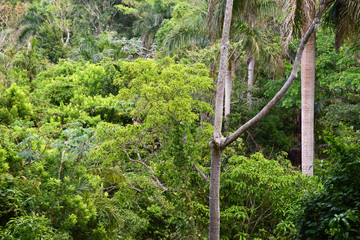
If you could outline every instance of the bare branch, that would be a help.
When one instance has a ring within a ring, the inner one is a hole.
[[[139,189],[133,186],[130,182],[126,182],[130,187],[132,189],[138,192],[144,192],[147,190],[145,189]]]
[[[136,155],[137,153],[138,160],[132,159],[126,150],[125,151],[129,160],[133,162],[138,163],[144,166],[151,175],[153,179],[161,189],[163,189],[164,192],[167,192],[168,190],[169,189],[165,187],[158,178],[154,172],[142,159],[140,154],[138,150],[138,148],[136,145]]]
[[[208,177],[201,171],[202,170],[198,168],[195,162],[193,165],[194,170],[199,173],[202,178],[206,181],[209,181]]]

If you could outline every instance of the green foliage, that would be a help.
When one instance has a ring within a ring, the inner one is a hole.
[[[45,68],[46,64],[46,62],[40,54],[37,48],[37,41],[35,38],[31,38],[33,39],[30,39],[30,46],[29,48],[23,49],[17,52],[12,60],[12,64],[20,68],[21,69],[26,70],[28,77],[29,83],[31,83],[39,72]]]
[[[20,87],[14,84],[0,95],[0,122],[3,124],[10,124],[17,120],[21,119],[27,121],[31,120],[32,114],[32,105],[29,100],[26,96],[26,91],[22,90]]]
[[[341,48],[339,53],[335,53],[332,43],[328,41],[328,36],[329,32],[325,31],[318,38],[322,43],[317,51],[318,59],[316,67],[319,69],[316,73],[317,77],[320,81],[320,86],[332,93],[335,97],[346,100],[353,103],[360,101],[358,96],[360,81],[359,63],[356,55],[358,51],[356,48],[345,45]]]
[[[188,66],[174,63],[169,58],[160,62],[139,59],[132,63],[122,63],[122,76],[117,82],[121,88],[118,98],[134,104],[131,113],[134,123],[123,126],[104,123],[100,124],[97,131],[98,141],[102,143],[94,152],[93,158],[109,167],[119,166],[127,182],[136,194],[136,198],[128,206],[148,223],[144,237],[157,239],[164,238],[179,238],[185,239],[189,237],[196,238],[206,235],[206,227],[205,223],[207,209],[205,199],[205,183],[194,169],[196,165],[208,174],[208,170],[201,165],[209,165],[209,156],[206,150],[208,146],[207,140],[210,136],[212,128],[205,124],[198,125],[199,121],[198,115],[200,110],[210,110],[209,106],[197,98],[200,91],[207,91],[210,87],[210,80],[207,76],[208,72],[202,65]],[[198,199],[196,204],[191,199]],[[197,232],[192,231],[195,225]]]
[[[100,116],[101,120],[112,123],[126,124],[131,122],[130,113],[133,104],[126,103],[118,100],[115,96],[110,95],[107,97],[96,96],[92,97],[87,97],[83,95],[77,95],[71,100],[72,106],[79,106],[79,111],[84,111],[91,117],[95,117]]]
[[[95,37],[91,35],[88,35],[80,39],[78,48],[73,52],[74,58],[81,58],[87,61],[91,61],[95,63],[100,62],[104,57],[109,58],[116,60],[120,58],[125,58],[129,55],[124,48],[123,39],[121,40],[118,39],[115,32],[103,32],[103,33]]]
[[[167,53],[174,52],[182,48],[184,49],[193,48],[196,46],[201,46],[202,48],[208,45],[209,41],[206,36],[207,35],[205,25],[206,27],[206,23],[207,3],[204,1],[199,1],[193,5],[188,2],[181,2],[177,4],[174,8],[170,19],[166,19],[162,22],[161,26],[155,35],[156,39],[156,44]]]
[[[293,218],[295,226],[298,231],[294,238],[295,239],[357,239],[360,233],[358,227],[360,223],[359,213],[360,199],[359,187],[360,179],[360,155],[359,132],[348,128],[343,128],[340,136],[336,136],[332,133],[325,138],[329,146],[329,153],[331,157],[332,165],[331,169],[323,176],[324,182],[321,190],[310,193],[298,203],[298,207],[294,214]]]
[[[29,215],[31,216],[25,216],[17,217],[9,221],[2,232],[0,228],[0,235],[2,238],[11,240],[14,239],[24,240],[28,240],[53,239],[69,239],[69,237],[64,234],[56,234],[56,232],[50,225],[50,220],[43,216]]]
[[[211,123],[212,103],[215,94],[213,88],[220,48],[219,41],[210,46],[207,11],[209,1],[147,0],[116,0],[112,1],[92,0],[34,0],[24,4],[11,0],[11,5],[1,5],[0,63],[0,239],[206,239],[208,235],[208,199],[210,156],[208,143],[214,128],[203,120]],[[338,54],[333,53],[328,31],[319,31],[317,53],[317,106],[321,127],[337,134],[327,136],[326,141],[332,148],[322,155],[333,159],[318,162],[319,182],[303,176],[290,167],[289,163],[279,151],[288,149],[297,143],[295,119],[300,101],[299,93],[300,81],[296,82],[279,107],[275,108],[270,114],[224,151],[221,192],[222,226],[222,239],[264,239],[313,238],[353,239],[359,234],[358,157],[359,96],[358,49],[345,45]],[[237,30],[236,43],[230,43],[231,60],[238,56],[233,91],[233,100],[240,103],[232,106],[232,113],[226,124],[226,131],[230,132],[254,115],[280,87],[284,80],[274,81],[273,65],[264,62],[280,53],[279,38],[261,39],[268,35],[255,24],[251,27],[239,22],[232,27]],[[246,77],[246,59],[248,50],[256,54],[265,53],[257,64],[258,74],[253,92],[254,103],[250,107],[245,104],[246,87],[242,79]],[[159,59],[160,54],[174,54],[175,59]],[[267,14],[261,24],[271,27],[271,20]],[[285,76],[289,74],[290,63],[285,63]],[[269,6],[277,1],[262,1],[261,4]],[[272,157],[277,160],[268,160],[262,154]],[[293,218],[287,216],[296,209]],[[215,14],[222,15],[221,7]],[[305,193],[306,197],[294,204]],[[138,37],[133,39],[133,29]],[[221,26],[219,20],[213,26]],[[262,39],[265,45],[258,45]]]
[[[52,104],[59,105],[61,101],[65,104],[69,103],[70,99],[74,96],[74,93],[90,95],[91,96],[100,95],[104,96],[111,93],[116,95],[118,88],[113,85],[114,79],[118,78],[120,74],[118,70],[119,66],[110,61],[105,60],[97,64],[72,61],[70,62],[62,61],[48,70],[41,73],[37,78],[35,82],[35,86],[42,95],[48,96]]]
[[[155,41],[156,32],[158,31],[161,26],[162,22],[166,19],[170,19],[173,8],[176,3],[175,1],[155,0],[151,1],[147,1],[139,7],[138,6],[136,15],[140,16],[138,20],[135,21],[134,26],[135,24],[134,31],[135,35],[141,36],[143,42],[145,47],[149,48]]]
[[[1,148],[0,149],[0,174],[8,171],[9,169],[9,165],[6,161],[7,154],[5,150]]]
[[[335,129],[338,128],[340,122],[347,124],[349,126],[354,126],[357,130],[360,122],[358,117],[360,100],[359,95],[359,81],[360,77],[359,64],[357,56],[358,51],[355,46],[350,46],[344,45],[337,54],[335,52],[332,43],[328,41],[328,31],[323,31],[318,40],[321,44],[318,50],[317,73],[317,77],[319,80],[320,86],[323,91],[321,97],[321,105],[324,114],[320,120],[322,127]]]
[[[199,111],[211,111],[210,106],[196,97],[202,91],[208,91],[211,87],[211,79],[207,77],[209,71],[201,64],[196,64],[193,66],[188,66],[181,64],[176,64],[170,59],[165,59],[160,62],[156,62],[153,60],[145,60],[139,59],[132,63],[122,63],[122,77],[116,83],[120,85],[119,97],[125,101],[134,102],[135,106],[132,112],[133,116],[142,118],[146,115],[146,125],[162,125],[168,123],[169,120],[179,122],[193,122],[200,119],[198,115]]]
[[[38,46],[41,50],[40,49],[41,54],[54,63],[58,63],[59,59],[65,59],[67,54],[66,50],[62,41],[62,36],[63,34],[61,30],[56,25],[44,24],[39,28],[37,37],[38,41]]]
[[[271,158],[278,153],[282,151],[288,152],[290,148],[298,145],[297,129],[298,125],[297,118],[299,113],[297,109],[290,108],[285,111],[282,106],[275,106],[261,121],[256,124],[256,127],[252,128],[244,134],[243,138],[246,149],[241,150],[248,154],[260,151],[267,157]],[[241,99],[240,103],[233,105],[231,111],[232,111],[229,115],[227,132],[235,131],[239,126],[259,112],[273,95],[268,95],[267,91],[273,91],[272,87],[268,87],[270,85],[274,86],[276,81],[270,80],[260,75],[257,80],[259,85],[263,84],[267,87],[260,88],[252,93],[253,99],[263,99],[263,101],[253,102],[249,108],[245,98]],[[238,91],[244,91],[245,86],[238,86]],[[268,82],[274,82],[271,84]],[[276,94],[272,92],[271,94]],[[264,93],[266,97],[264,98]]]
[[[129,122],[130,105],[117,100],[111,93],[117,94],[118,87],[114,86],[113,81],[120,76],[119,65],[109,61],[103,61],[97,64],[76,62],[70,62],[60,61],[57,65],[50,68],[39,75],[34,82],[35,89],[31,95],[32,99],[36,99],[33,104],[36,106],[37,115],[43,115],[37,122],[39,125],[45,122],[58,122],[65,124],[75,121],[80,121],[88,126],[95,126],[99,121],[103,120],[116,123],[125,123]]]
[[[272,235],[272,231],[276,225],[288,216],[292,209],[292,205],[311,184],[305,176],[286,166],[291,164],[280,165],[278,161],[265,159],[262,154],[256,153],[249,158],[236,156],[231,157],[225,167],[225,171],[222,175],[221,180],[221,186],[222,230],[222,235],[228,239],[252,239],[257,238],[267,239]],[[285,160],[281,157],[283,164],[286,164]]]
[[[120,0],[111,1],[111,2],[99,0],[72,0],[72,19],[76,19],[76,23],[73,27],[73,32],[76,37],[83,35],[98,35],[105,31],[115,31],[127,36],[131,35],[131,28],[132,24],[135,20],[133,16],[124,14],[118,10],[115,6],[124,3]]]
[[[21,169],[15,170],[17,175],[21,174],[21,177],[14,177],[8,173],[0,173],[1,182],[0,187],[0,202],[1,226],[0,235],[6,239],[100,239],[115,239],[125,220],[136,217],[131,211],[121,209],[120,201],[108,197],[108,193],[103,188],[103,181],[99,174],[86,170],[99,167],[87,156],[94,146],[94,137],[92,129],[82,127],[76,123],[62,132],[55,141],[49,136],[41,136],[34,132],[26,137],[18,144],[12,147],[23,160],[21,164]],[[5,155],[1,149],[1,163],[10,161],[11,151]],[[1,145],[7,144],[6,139],[2,139]],[[139,218],[139,224],[143,222]]]

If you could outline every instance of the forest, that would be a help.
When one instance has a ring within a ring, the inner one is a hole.
[[[0,0],[0,240],[106,240],[209,239],[214,240],[311,239],[360,240],[360,2],[355,0]]]

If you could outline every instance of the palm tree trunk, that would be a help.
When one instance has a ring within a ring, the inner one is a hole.
[[[303,55],[301,61],[301,112],[301,138],[302,168],[302,172],[307,175],[313,175],[314,146],[314,97],[315,75],[315,63],[316,41],[316,37],[315,32],[309,40],[305,47]],[[315,16],[315,0],[310,0],[309,3],[310,9],[309,7],[310,16]]]
[[[255,59],[254,57],[250,55],[248,59],[248,85],[247,102],[247,103],[249,107],[252,103],[252,92],[254,83],[254,79],[255,63]]]
[[[226,119],[229,113],[230,115],[231,109],[231,99],[232,87],[232,83],[235,78],[235,74],[236,62],[238,59],[238,58],[234,60],[229,60],[229,64],[228,69],[226,76],[225,85],[225,111],[224,115]],[[227,126],[228,124],[228,120],[226,124]]]
[[[232,84],[232,71],[228,69],[226,74],[225,85],[225,111],[224,115],[226,119],[229,113],[230,115],[230,102],[231,98]]]
[[[316,37],[315,32],[305,47],[303,55],[301,61],[301,103],[301,135],[302,145],[301,143],[302,151],[302,172],[308,175],[313,175],[313,171],[314,147],[314,97],[315,75],[315,59],[316,41]]]

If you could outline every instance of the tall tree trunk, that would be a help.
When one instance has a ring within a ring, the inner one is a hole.
[[[225,111],[224,115],[226,119],[229,113],[230,115],[231,109],[231,99],[232,87],[232,83],[235,78],[235,75],[236,63],[238,59],[238,58],[234,60],[229,60],[229,64],[227,74],[226,72],[225,89]],[[228,125],[228,122],[227,123]]]
[[[301,132],[302,162],[302,172],[308,175],[313,175],[313,171],[314,147],[314,97],[315,75],[315,59],[316,39],[316,35],[314,34],[309,41],[306,46],[301,60],[302,65],[301,66],[301,112]]]
[[[251,54],[248,58],[247,62],[248,64],[248,87],[247,100],[247,104],[250,106],[252,103],[252,92],[254,83],[254,79],[255,63],[255,59]]]
[[[307,175],[313,175],[314,146],[314,97],[315,75],[315,63],[316,41],[316,37],[315,32],[310,39],[305,47],[303,55],[301,61],[301,119],[301,134],[302,171],[304,173]],[[315,14],[315,4],[314,0],[310,0],[309,4],[310,8],[309,11],[312,18]],[[307,27],[310,23],[308,21]]]
[[[228,69],[226,73],[225,88],[225,111],[224,115],[226,119],[228,115],[229,113],[230,115],[230,103],[231,99],[232,83],[232,73],[231,69]]]
[[[211,152],[211,172],[210,181],[209,204],[210,215],[209,232],[209,240],[220,240],[220,200],[219,202],[220,186],[221,158],[222,152],[222,140],[223,142],[222,131],[223,105],[224,103],[224,84],[227,72],[227,64],[229,41],[229,37],[232,14],[233,0],[227,0],[226,5],[223,28],[221,45],[220,62],[218,79],[217,83],[217,87],[215,108],[214,131],[210,144]]]

